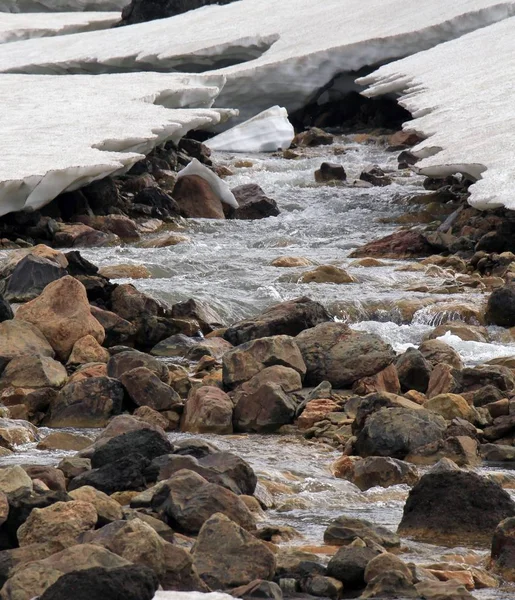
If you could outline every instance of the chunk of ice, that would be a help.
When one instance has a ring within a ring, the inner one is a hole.
[[[198,161],[195,157],[191,162],[178,173],[178,179],[185,176],[195,175],[205,179],[213,191],[218,197],[220,201],[234,208],[238,208],[238,204],[235,197],[226,183],[212,171]]]

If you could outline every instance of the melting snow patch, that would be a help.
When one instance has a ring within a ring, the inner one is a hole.
[[[188,130],[215,125],[235,112],[209,108],[223,84],[223,78],[217,77],[182,76],[153,73],[131,73],[102,76],[74,75],[66,76],[0,75],[0,95],[3,99],[0,138],[2,157],[0,164],[0,215],[24,209],[38,209],[64,191],[76,189],[94,180],[127,170],[157,145],[171,139],[177,142]]]
[[[443,176],[458,172],[466,173],[479,181],[470,187],[470,205],[480,209],[504,207],[514,210],[515,204],[515,18],[511,18],[432,49],[385,66],[358,82],[370,86],[364,94],[371,96],[394,92],[401,93],[400,104],[413,114],[414,120],[405,125],[405,129],[420,132],[428,138],[413,149],[414,153],[425,158],[416,165],[421,173],[430,176]]]
[[[32,38],[36,38],[96,30],[105,29],[110,27],[119,20],[119,13],[100,12],[78,13],[36,13],[16,14],[0,12],[0,44]]]
[[[278,150],[285,150],[290,147],[295,134],[294,129],[288,119],[288,114],[285,108],[274,106],[269,109],[207,141],[205,145],[213,150],[235,152],[274,152]]]
[[[220,201],[234,208],[238,208],[238,204],[228,185],[212,171],[200,163],[197,159],[193,159],[189,164],[178,173],[178,179],[182,177],[195,175],[200,177],[207,181],[213,191],[218,197]]]
[[[105,31],[78,34],[64,38],[33,40],[11,44],[0,52],[0,70],[4,72],[51,73],[90,72],[98,73],[107,72],[180,69],[186,65],[189,71],[196,64],[204,70],[219,68],[218,72],[227,76],[227,83],[217,102],[217,106],[229,106],[240,109],[242,121],[276,104],[286,107],[290,114],[316,99],[316,94],[339,74],[352,72],[421,51],[474,30],[515,15],[515,0],[432,0],[426,3],[407,0],[326,0],[322,3],[311,0],[282,0],[271,5],[270,0],[241,0],[225,6],[211,5],[170,18]],[[482,62],[474,51],[475,60]]]

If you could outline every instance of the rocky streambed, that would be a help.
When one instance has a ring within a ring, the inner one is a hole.
[[[0,340],[1,439],[2,543],[0,566],[3,599],[91,597],[122,590],[126,598],[152,598],[155,589],[205,592],[220,590],[238,597],[512,598],[514,490],[513,355],[509,218],[502,214],[482,215],[466,207],[466,181],[425,181],[410,170],[409,140],[381,132],[330,137],[319,133],[322,146],[297,148],[277,155],[208,155],[194,140],[168,155],[153,156],[127,177],[61,200],[14,235],[13,222],[5,222],[3,252]],[[240,190],[238,214],[192,215],[192,197],[202,196],[206,210],[220,210],[204,183],[193,178],[174,190],[177,160],[187,162],[193,155],[213,165],[232,190]],[[110,209],[99,215],[98,203],[107,189]]]

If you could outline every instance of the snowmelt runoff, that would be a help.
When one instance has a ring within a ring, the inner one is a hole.
[[[402,94],[400,104],[412,113],[414,120],[406,124],[405,129],[421,132],[427,139],[414,148],[414,153],[423,158],[417,165],[421,173],[430,176],[443,176],[458,172],[467,174],[478,180],[470,189],[469,203],[476,208],[485,209],[503,206],[515,211],[515,18],[511,18],[431,49],[385,66],[369,76],[358,81],[362,84],[370,86],[365,93],[370,97],[393,92]]]
[[[8,101],[3,102],[0,131],[2,158],[0,162],[0,215],[26,208],[38,209],[63,191],[76,189],[96,179],[126,170],[158,144],[170,139],[177,141],[188,131],[199,127],[208,128],[231,116],[232,112],[209,108],[223,84],[223,78],[151,73],[130,73],[125,74],[90,76],[86,75],[54,76],[0,75],[0,96]]]

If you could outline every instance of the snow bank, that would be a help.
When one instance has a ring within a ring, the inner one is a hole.
[[[37,12],[63,12],[94,11],[120,11],[131,0],[0,0],[0,12],[16,13]]]
[[[416,165],[424,175],[441,176],[461,172],[479,179],[470,189],[470,204],[481,209],[504,206],[515,211],[515,17],[429,50],[385,66],[371,75],[360,80],[361,84],[370,86],[365,94],[371,96],[394,92],[403,94],[399,102],[413,114],[414,120],[405,125],[406,129],[422,133],[427,139],[413,149],[416,155],[425,158]]]
[[[0,44],[26,39],[68,34],[80,32],[105,29],[110,27],[120,19],[119,13],[101,12],[77,13],[39,13],[17,14],[0,12]]]
[[[32,40],[11,44],[0,52],[0,71],[37,73],[106,72],[179,69],[183,72],[198,72],[210,70],[226,75],[227,83],[217,102],[217,106],[229,106],[241,109],[242,121],[276,104],[286,107],[289,113],[301,108],[338,74],[356,71],[365,66],[373,66],[426,49],[474,30],[515,15],[515,0],[432,0],[428,3],[410,0],[326,0],[317,3],[312,0],[242,0],[225,6],[212,5],[170,18],[106,31],[78,34],[64,38]]]
[[[205,142],[206,146],[213,150],[235,152],[274,152],[278,150],[285,150],[290,147],[295,134],[294,129],[288,119],[288,114],[285,108],[274,106],[269,109]]]
[[[209,108],[223,85],[223,77],[182,76],[153,73],[132,73],[94,76],[83,75],[55,76],[0,75],[0,95],[2,99],[2,123],[0,129],[0,146],[3,150],[0,165],[0,215],[23,209],[39,209],[63,191],[76,189],[96,179],[123,172],[159,144],[170,139],[177,141],[189,130],[216,124],[231,115],[231,111]]]

